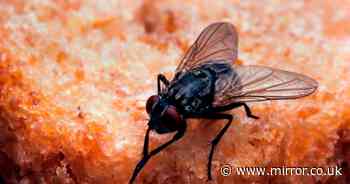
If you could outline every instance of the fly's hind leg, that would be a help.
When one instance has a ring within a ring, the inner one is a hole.
[[[249,107],[246,103],[242,103],[242,105],[243,105],[247,116],[254,119],[259,119],[259,117],[252,114],[252,113]]]
[[[256,116],[252,114],[252,113],[249,107],[246,103],[234,103],[220,107],[217,107],[212,110],[215,112],[221,112],[230,110],[238,107],[243,106],[246,113],[246,116],[254,119],[258,119],[260,118]]]
[[[167,80],[167,78],[162,74],[158,74],[157,79],[157,84],[158,94],[160,94],[162,90],[161,89],[161,83],[162,81],[164,85],[167,86],[171,83]]]

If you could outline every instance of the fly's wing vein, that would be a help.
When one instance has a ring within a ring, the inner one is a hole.
[[[176,69],[176,73],[183,72],[196,68],[204,64],[215,63],[225,63],[232,64],[237,58],[238,36],[235,28],[232,24],[224,22],[220,22],[218,23],[214,23],[205,28],[187,52]]]
[[[215,107],[225,106],[233,103],[262,101],[271,100],[279,100],[300,98],[312,94],[317,89],[318,83],[313,79],[302,74],[260,66],[236,66],[230,76],[219,77],[215,84],[215,95],[213,105]]]

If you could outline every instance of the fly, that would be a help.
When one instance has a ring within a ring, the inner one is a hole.
[[[231,124],[234,116],[223,112],[242,106],[243,106],[247,116],[251,118],[258,119],[258,117],[252,114],[247,102],[253,102],[271,100],[277,100],[294,99],[307,96],[313,93],[318,88],[318,83],[313,79],[302,74],[277,69],[263,66],[235,66],[233,62],[237,60],[238,36],[235,28],[232,24],[224,22],[218,22],[210,25],[204,29],[182,59],[175,72],[175,76],[170,82],[163,74],[158,74],[157,79],[157,94],[150,97],[146,103],[146,110],[150,117],[144,139],[143,156],[136,166],[129,183],[133,183],[137,176],[149,159],[173,143],[182,138],[186,131],[186,120],[192,118],[221,119],[226,121],[225,125],[212,140],[207,165],[207,172],[208,180],[212,179],[211,172],[212,160],[215,148]],[[151,130],[161,134],[176,132],[172,139],[149,152],[149,134]]]

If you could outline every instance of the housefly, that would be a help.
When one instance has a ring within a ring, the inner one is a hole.
[[[150,118],[144,139],[143,156],[136,166],[129,183],[132,183],[149,159],[176,141],[184,136],[186,129],[186,119],[193,118],[219,119],[226,120],[225,126],[220,130],[212,141],[208,157],[207,170],[208,180],[212,180],[211,173],[212,160],[215,148],[231,124],[233,116],[224,112],[240,106],[244,107],[247,116],[251,118],[258,119],[258,117],[252,114],[247,102],[253,102],[271,100],[277,100],[294,99],[306,96],[311,94],[318,88],[318,83],[313,79],[304,75],[296,73],[263,66],[242,66],[234,65],[233,62],[237,60],[238,36],[235,28],[232,24],[224,22],[218,22],[210,25],[204,29],[185,55],[178,66],[175,73],[175,77],[169,82],[164,75],[159,74],[157,78],[157,94],[149,97],[146,103],[146,110]],[[149,152],[149,135],[151,130],[161,134],[176,132],[172,139]]]

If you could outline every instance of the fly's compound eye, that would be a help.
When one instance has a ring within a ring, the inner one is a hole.
[[[182,122],[182,119],[180,114],[177,110],[175,106],[170,105],[164,112],[162,115],[162,121],[168,129],[173,130],[177,129]]]
[[[148,114],[150,114],[152,110],[153,105],[157,103],[160,99],[161,98],[157,95],[153,95],[149,97],[146,103],[146,110]]]

